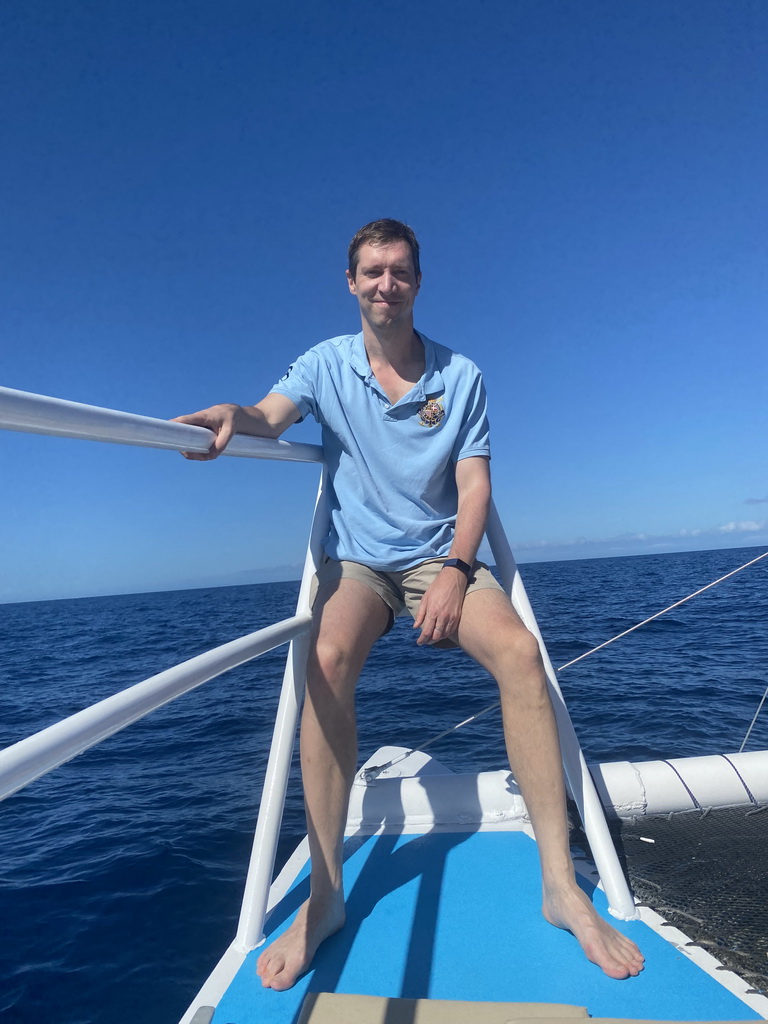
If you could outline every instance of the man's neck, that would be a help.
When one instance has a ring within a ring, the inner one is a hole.
[[[374,328],[363,320],[363,339],[367,355],[371,365],[389,364],[395,367],[412,364],[423,360],[423,344],[413,328],[413,323],[394,326],[390,329]]]
[[[408,337],[401,331],[396,332],[367,331],[364,323],[364,341],[370,367],[380,387],[393,406],[409,392],[425,372],[425,353],[423,343],[411,325]]]

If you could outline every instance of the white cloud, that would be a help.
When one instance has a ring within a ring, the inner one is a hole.
[[[748,532],[754,532],[762,530],[767,526],[766,521],[761,522],[753,521],[746,521],[736,522],[732,521],[717,528],[719,532],[723,533]]]
[[[591,538],[580,537],[562,541],[542,540],[525,542],[512,540],[512,550],[524,561],[612,556],[711,548],[749,546],[768,542],[768,520],[750,521],[732,521],[719,526],[687,528],[666,535],[651,535],[643,533],[626,533],[608,538]]]

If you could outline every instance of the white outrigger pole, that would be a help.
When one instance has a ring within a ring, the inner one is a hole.
[[[253,949],[261,942],[299,712],[305,685],[310,612],[309,591],[328,521],[326,475],[324,467],[314,515],[295,617],[219,648],[123,691],[23,741],[0,754],[0,799],[189,689],[290,639],[291,643],[279,703],[238,930],[233,946],[243,951]],[[538,639],[554,705],[567,784],[576,802],[612,914],[623,919],[635,919],[635,907],[606,824],[605,817],[497,511],[492,504],[487,527],[488,539],[505,587],[523,621]],[[198,427],[0,388],[0,429],[174,450],[208,451],[212,432]],[[323,463],[319,446],[238,436],[231,441],[225,455],[288,461]]]
[[[268,900],[284,806],[299,712],[306,683],[306,670],[309,636],[305,635],[291,642],[289,649],[259,810],[252,851],[234,946],[242,952],[248,952],[263,942]],[[323,467],[305,560],[297,606],[297,615],[311,614],[310,603],[311,582],[321,557],[321,542],[326,533],[329,520],[327,489],[327,469]]]
[[[578,808],[596,867],[609,904],[609,912],[618,919],[635,920],[639,917],[608,828],[602,804],[589,771],[552,664],[495,505],[491,502],[486,533],[502,583],[521,619],[538,640],[554,708],[560,741],[563,766],[569,790]]]

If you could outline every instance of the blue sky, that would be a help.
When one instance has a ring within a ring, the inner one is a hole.
[[[471,3],[284,3],[111,0],[49,4],[6,0],[0,11],[0,211],[2,263],[0,382],[9,387],[165,418],[222,401],[257,402],[298,354],[325,337],[357,331],[360,320],[343,278],[347,240],[361,224],[382,215],[413,224],[422,242],[424,279],[415,322],[425,333],[469,355],[485,370],[492,412],[495,496],[520,561],[768,544],[766,169],[768,165],[768,5],[760,1],[504,0]],[[0,434],[0,600],[14,601],[284,578],[301,561],[316,469],[230,460],[194,465],[170,453],[5,433]],[[302,423],[287,436],[315,441],[316,426]]]

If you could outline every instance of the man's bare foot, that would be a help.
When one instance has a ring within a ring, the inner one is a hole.
[[[571,932],[579,942],[587,958],[598,966],[611,978],[620,979],[638,975],[643,968],[644,958],[635,943],[620,933],[599,915],[584,892],[574,883],[572,888],[560,890],[545,890],[543,908],[544,917],[552,924]]]
[[[308,969],[320,944],[327,938],[342,928],[345,920],[343,892],[326,901],[311,897],[301,906],[291,926],[265,950],[258,959],[256,973],[261,978],[263,986],[282,992],[292,987],[300,975]]]

